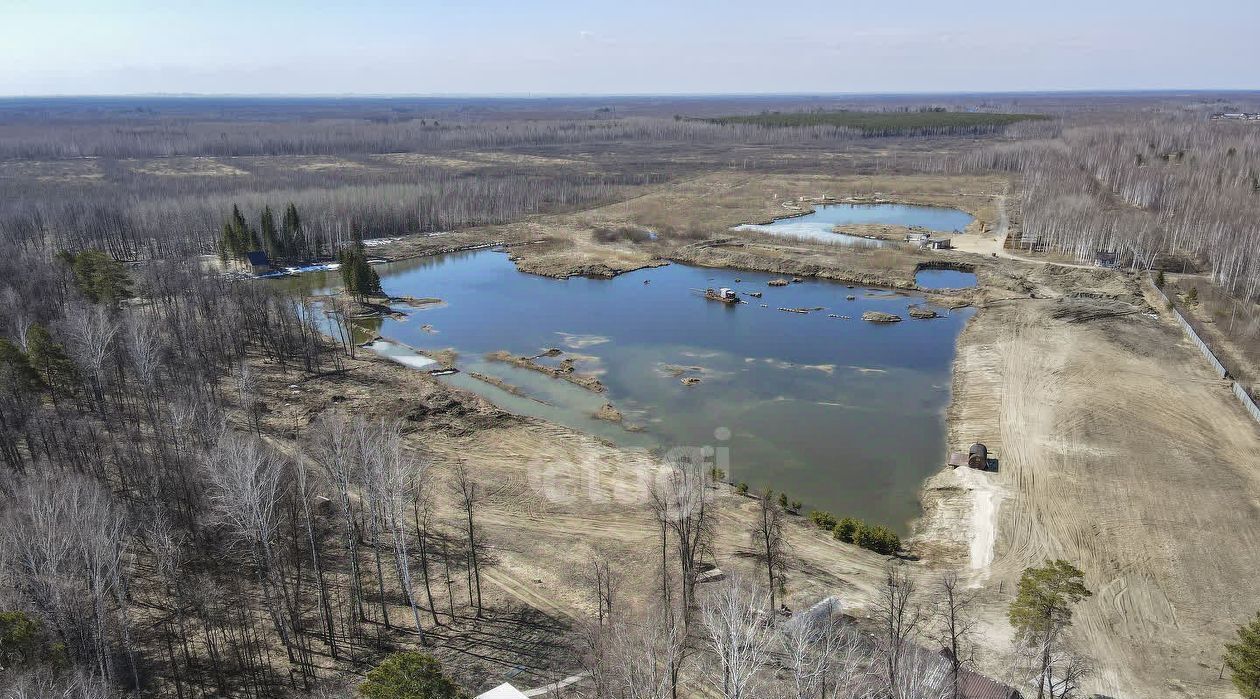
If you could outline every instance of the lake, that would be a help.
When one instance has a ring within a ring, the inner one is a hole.
[[[815,240],[837,244],[879,247],[887,242],[833,231],[836,226],[867,224],[879,224],[921,228],[932,231],[949,232],[964,230],[973,220],[972,215],[957,209],[930,205],[882,204],[838,204],[818,205],[813,212],[805,215],[777,220],[769,224],[747,224],[738,226],[733,230],[749,230],[769,233],[786,237]]]
[[[906,306],[923,301],[919,296],[813,280],[776,288],[766,285],[775,275],[674,265],[628,273],[609,280],[578,278],[559,280],[520,273],[502,252],[485,250],[409,260],[376,267],[387,294],[442,298],[445,303],[425,310],[399,306],[409,317],[374,320],[370,330],[420,349],[456,348],[461,373],[441,379],[481,394],[508,411],[545,418],[632,447],[712,446],[729,448],[729,479],[758,488],[770,487],[814,507],[891,526],[904,533],[919,512],[918,489],[946,460],[942,414],[948,400],[955,340],[971,312],[939,309],[942,319],[910,320]],[[500,350],[532,357],[553,347],[565,353],[539,362],[575,361],[578,372],[596,374],[608,390],[603,395],[541,373],[486,359],[485,354]],[[765,295],[734,306],[704,299],[699,291],[724,286]],[[865,310],[885,311],[907,318],[896,324],[872,324],[858,319]],[[625,416],[622,425],[593,417],[609,401]],[[518,396],[474,378],[468,371],[492,376],[521,390]],[[779,307],[824,307],[806,314],[782,312]],[[686,378],[700,378],[696,385],[683,385]]]

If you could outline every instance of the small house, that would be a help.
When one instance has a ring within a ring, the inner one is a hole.
[[[988,454],[986,445],[979,443],[974,443],[969,450],[967,465],[971,468],[981,470],[987,470],[988,466]]]
[[[923,249],[940,250],[947,250],[952,248],[951,243],[949,239],[936,239],[932,240],[928,240],[923,243]]]
[[[718,290],[718,295],[724,300],[735,300],[737,297],[736,293],[733,289],[724,287]]]
[[[1116,268],[1118,265],[1118,255],[1114,252],[1100,251],[1095,254],[1093,265],[1096,267],[1107,268]]]
[[[248,271],[256,275],[265,274],[272,270],[272,266],[267,254],[263,251],[258,250],[247,252],[245,256],[244,265]]]
[[[1023,699],[1022,694],[1016,689],[1002,683],[966,669],[961,669],[958,678],[958,696],[962,699]]]
[[[930,233],[910,233],[905,236],[905,242],[914,243],[922,245],[932,238]]]

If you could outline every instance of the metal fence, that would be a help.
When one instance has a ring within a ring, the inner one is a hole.
[[[1186,332],[1188,336],[1212,365],[1220,377],[1224,378],[1228,376],[1228,371],[1206,343],[1182,314],[1178,311],[1164,292],[1152,279],[1152,286],[1168,305],[1175,319]],[[1232,381],[1232,390],[1243,406],[1257,422],[1260,422],[1260,407],[1238,381]]]
[[[1260,422],[1260,408],[1239,382],[1233,382],[1233,391],[1245,408],[1257,422]]]

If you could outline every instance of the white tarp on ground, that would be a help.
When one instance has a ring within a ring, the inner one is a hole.
[[[370,343],[365,344],[364,347],[403,365],[421,369],[435,367],[437,361],[429,357],[422,355],[408,347],[382,339],[378,339]]]

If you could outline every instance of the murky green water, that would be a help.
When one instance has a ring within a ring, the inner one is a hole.
[[[541,417],[636,447],[710,446],[729,457],[729,478],[756,488],[769,487],[816,507],[902,529],[919,513],[917,490],[944,460],[943,410],[947,402],[955,340],[971,311],[941,311],[946,317],[925,321],[908,319],[906,307],[922,299],[892,292],[810,280],[777,288],[766,285],[773,275],[673,265],[626,274],[612,280],[552,279],[519,273],[501,252],[481,251],[404,261],[378,267],[385,290],[392,295],[442,298],[446,303],[430,309],[407,309],[409,318],[380,320],[379,334],[422,349],[456,348],[462,373],[442,379],[477,392],[509,411]],[[540,373],[486,360],[484,354],[505,349],[517,355],[534,355],[558,347],[568,357],[576,359],[579,372],[597,374],[608,390],[600,395]],[[723,286],[765,294],[733,306],[704,299],[696,290]],[[614,404],[638,433],[592,416],[606,401]],[[884,325],[859,320],[866,309],[901,314],[906,321]],[[527,394],[519,397],[471,377],[469,371],[495,376]],[[783,312],[778,307],[824,307],[806,314]],[[698,385],[683,385],[686,377],[700,378]]]

